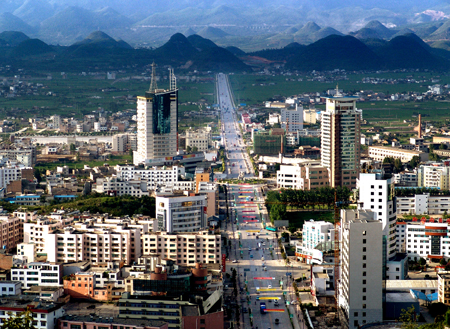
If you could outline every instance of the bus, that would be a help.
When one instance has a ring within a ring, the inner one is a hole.
[[[261,314],[265,314],[266,313],[265,309],[266,311],[266,306],[265,302],[261,302],[260,305],[260,312]]]

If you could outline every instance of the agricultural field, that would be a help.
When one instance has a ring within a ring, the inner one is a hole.
[[[348,74],[348,80],[344,80],[327,83],[316,81],[308,81],[311,77],[297,75],[285,76],[259,75],[231,75],[230,80],[237,103],[245,103],[250,106],[261,106],[265,101],[282,96],[287,97],[303,93],[318,92],[323,93],[330,89],[334,89],[338,83],[340,89],[350,92],[354,92],[362,90],[375,92],[382,92],[387,94],[413,92],[426,92],[431,82],[403,84],[368,84],[358,83],[365,77],[381,78],[402,79],[409,77],[419,80],[434,78],[440,78],[439,84],[445,84],[450,82],[450,75],[438,76],[429,72],[393,72],[389,73]],[[387,121],[401,121],[412,118],[420,113],[426,121],[440,121],[444,118],[450,118],[450,102],[442,101],[407,102],[403,101],[372,101],[368,102],[357,102],[358,108],[363,109],[363,118],[370,122]],[[326,105],[317,105],[317,109],[324,109]],[[291,81],[300,79],[304,81]]]

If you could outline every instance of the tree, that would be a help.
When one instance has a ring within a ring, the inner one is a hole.
[[[70,146],[70,152],[72,153],[76,151],[76,147],[75,144],[71,143]]]
[[[3,323],[2,324],[1,329],[36,329],[36,328],[33,324],[33,316],[31,311],[27,308],[27,310],[26,311],[14,314],[11,312],[8,313],[9,317],[7,319],[3,319]]]
[[[191,152],[191,147],[189,146],[186,147],[186,152],[189,153]]]
[[[271,208],[270,214],[270,218],[272,223],[277,220],[282,220],[285,218],[286,214],[286,205],[278,203],[278,204],[273,205]]]
[[[195,146],[192,148],[192,152],[194,153],[198,152],[198,148],[199,147]]]
[[[416,168],[420,163],[420,157],[416,156],[414,156],[410,161],[410,163],[409,163],[412,168]]]
[[[418,262],[419,264],[419,265],[423,266],[426,265],[426,260],[424,258],[420,258]]]
[[[402,309],[401,314],[399,319],[402,324],[402,329],[414,329],[418,327],[417,320],[417,315],[414,306],[412,306],[406,309]]]
[[[41,173],[39,168],[35,168],[34,171],[34,175],[38,183],[38,186],[42,180]]]
[[[444,258],[442,258],[439,263],[440,263],[440,265],[444,266],[445,264],[446,266],[447,262]]]
[[[394,160],[394,169],[397,173],[401,171],[403,169],[403,165],[400,159],[398,158]]]

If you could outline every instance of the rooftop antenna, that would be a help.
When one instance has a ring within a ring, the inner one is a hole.
[[[175,90],[176,88],[176,76],[175,76],[173,68],[169,68],[170,75],[169,80],[170,78],[170,90]]]
[[[156,65],[154,61],[151,65],[152,69],[151,81],[150,85],[149,92],[153,92],[157,89],[156,74]]]

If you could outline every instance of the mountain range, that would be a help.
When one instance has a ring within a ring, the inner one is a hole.
[[[359,39],[355,36],[332,34],[306,45],[293,42],[281,48],[256,51],[247,53],[237,47],[221,47],[211,40],[196,34],[186,36],[180,33],[174,33],[165,44],[154,49],[134,48],[123,40],[115,39],[101,31],[92,32],[87,37],[68,46],[50,45],[39,39],[29,37],[21,32],[8,31],[0,33],[0,65],[8,65],[35,70],[87,71],[94,70],[117,70],[136,66],[143,67],[155,62],[161,66],[170,66],[182,71],[238,72],[259,70],[266,65],[281,64],[289,69],[301,71],[342,69],[351,70],[410,69],[425,69],[442,71],[450,69],[450,51],[443,48],[450,49],[450,43],[443,44],[441,48],[433,48],[413,33],[395,36],[388,40],[377,38]],[[374,31],[380,30],[385,32],[382,27],[372,23]],[[306,24],[318,31],[323,30],[310,24]]]
[[[293,42],[308,44],[315,42],[329,35],[349,34],[359,39],[376,38],[388,39],[409,32],[414,32],[423,39],[437,41],[450,39],[448,18],[450,17],[450,1],[446,0],[377,0],[313,0],[249,0],[245,1],[231,0],[96,0],[1,0],[0,5],[0,31],[19,31],[50,44],[68,46],[83,39],[92,31],[103,31],[114,38],[124,40],[134,47],[160,47],[175,33],[183,33],[190,30],[189,35],[194,33],[210,39],[222,46],[239,46],[247,51],[275,47],[283,47]]]

